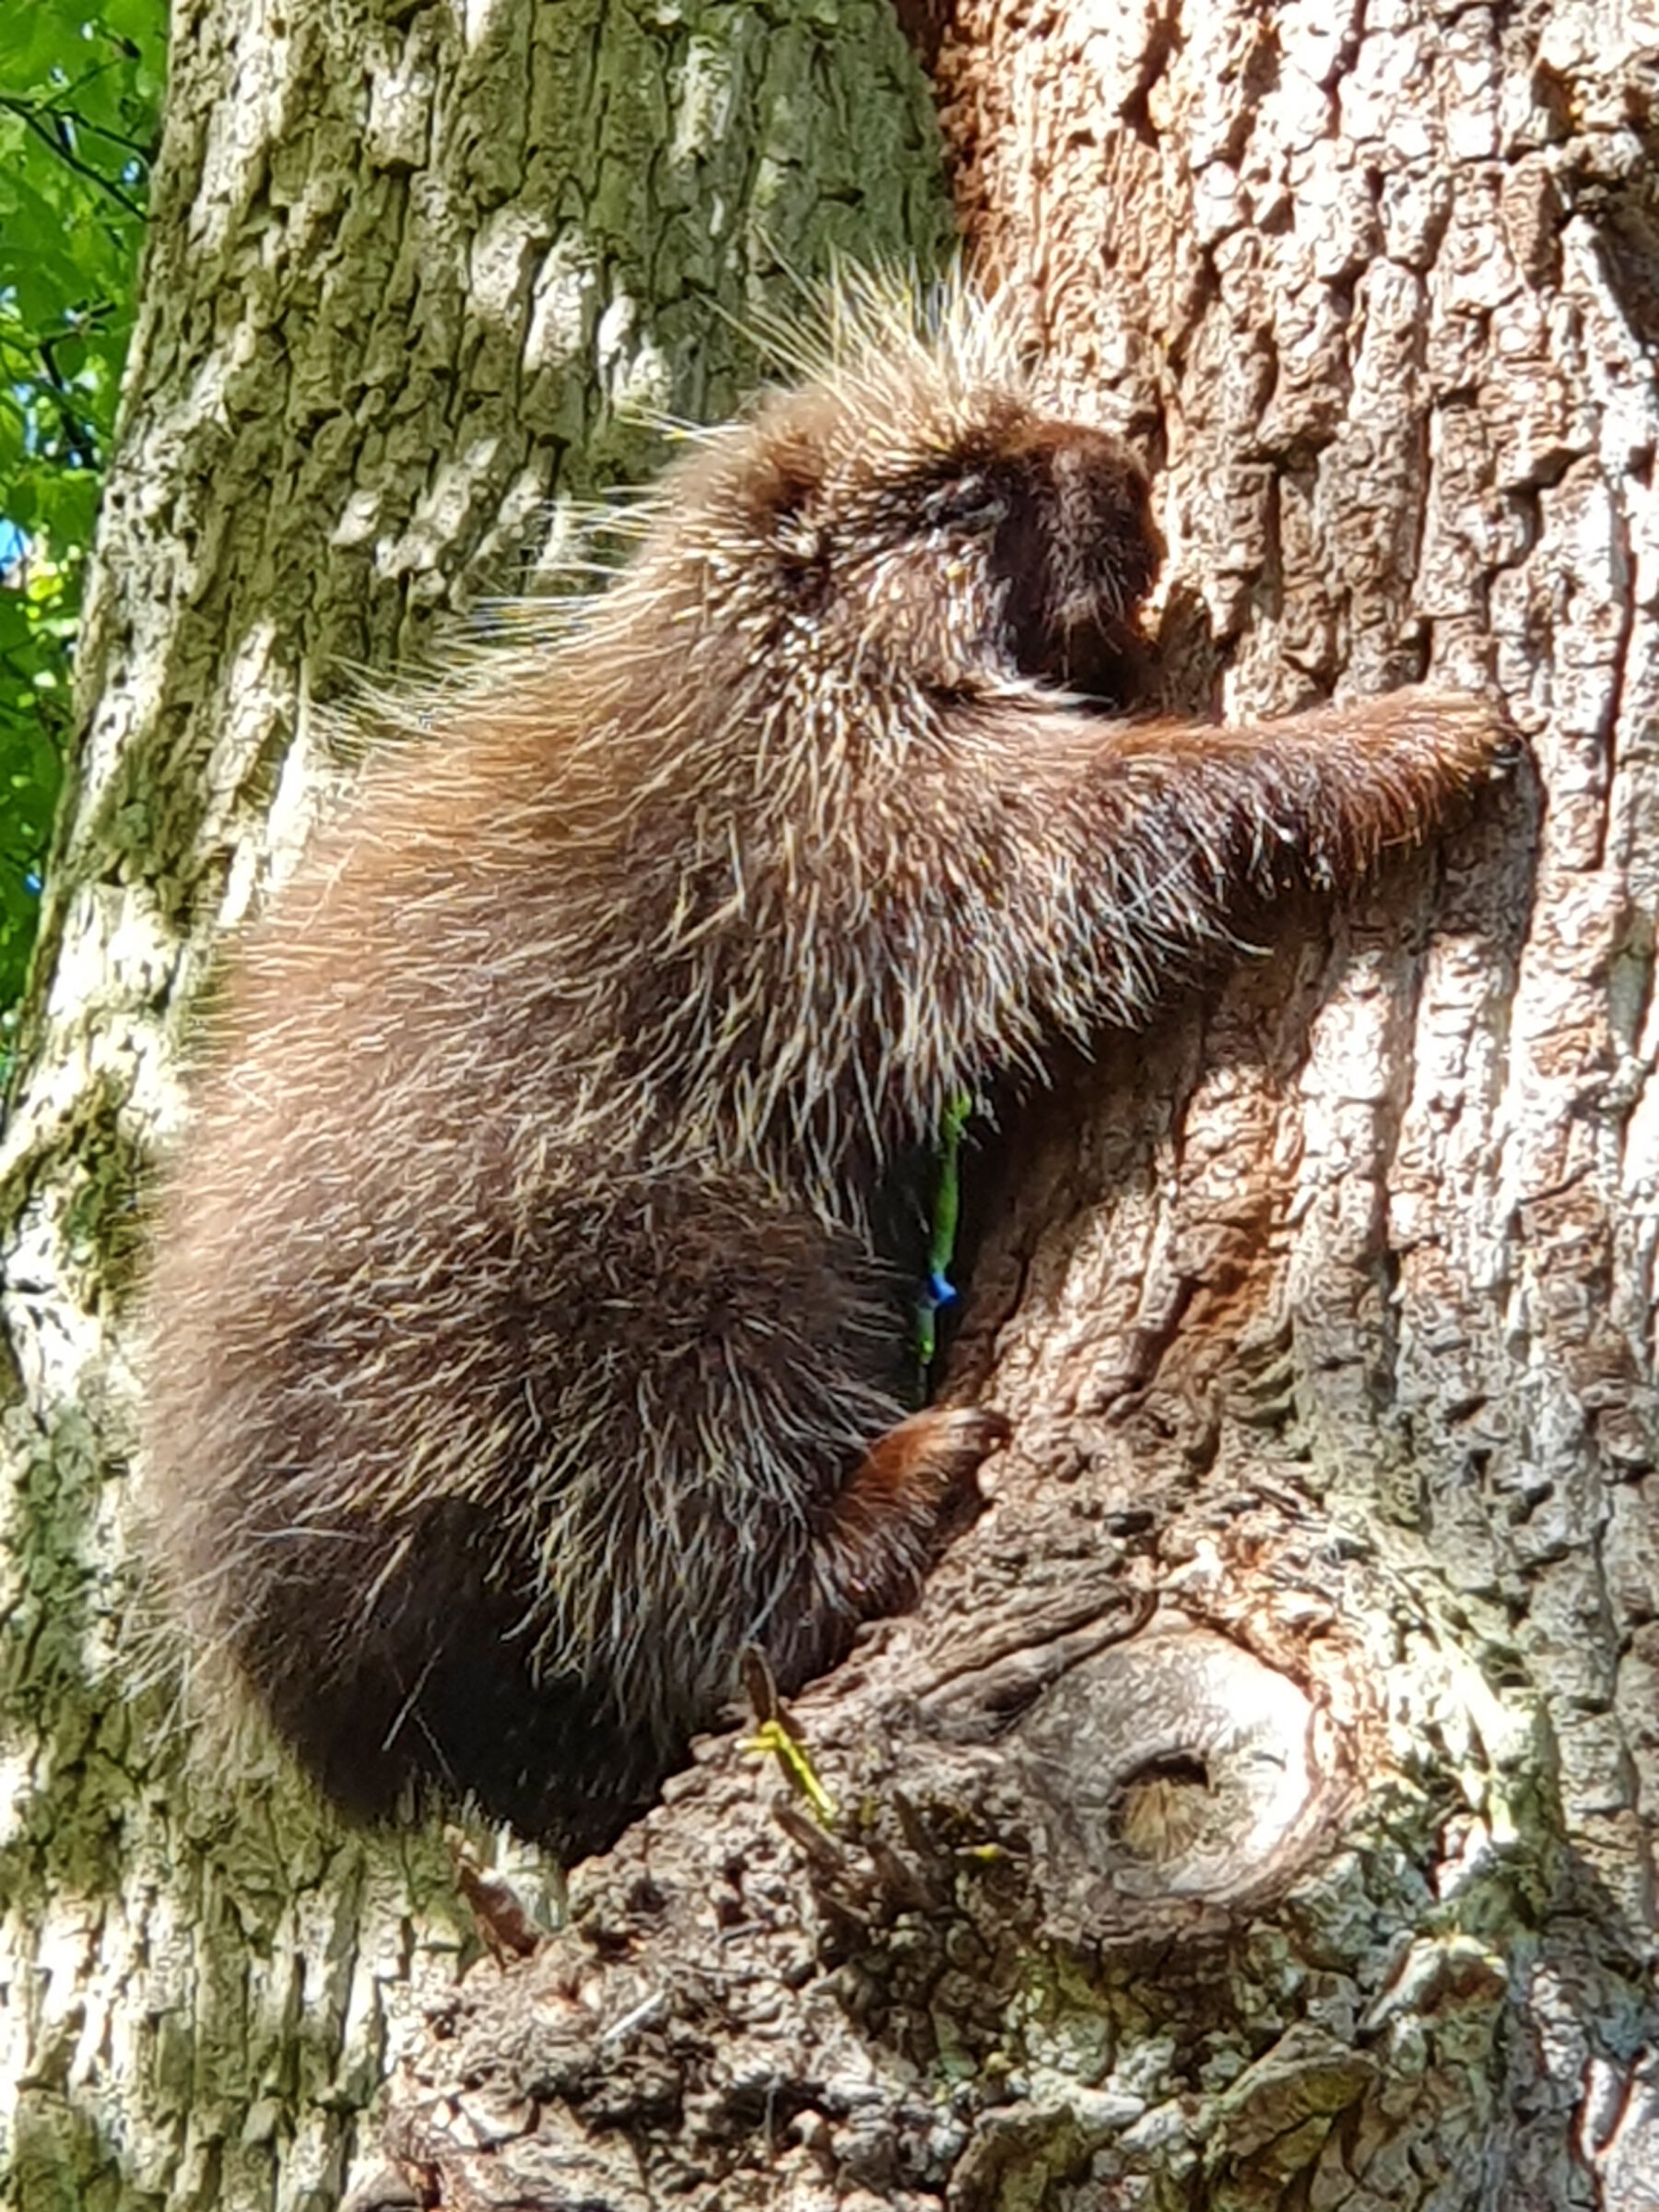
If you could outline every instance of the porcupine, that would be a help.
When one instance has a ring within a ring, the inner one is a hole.
[[[758,1644],[785,1691],[836,1658],[857,1622],[912,1593],[943,1498],[1006,1431],[987,1410],[907,1407],[909,1288],[870,1227],[884,1170],[938,1130],[948,1101],[998,1071],[1038,1069],[1046,1045],[1134,1022],[1260,899],[1295,882],[1349,885],[1385,846],[1421,838],[1495,761],[1500,726],[1479,700],[1406,691],[1244,729],[1102,714],[1066,685],[1131,652],[1160,551],[1142,467],[1102,431],[1041,411],[1002,316],[959,284],[919,315],[898,288],[850,284],[830,306],[815,374],[698,441],[647,500],[632,559],[544,653],[518,653],[420,709],[430,734],[388,748],[230,959],[188,1141],[164,1196],[147,1309],[155,1346],[145,1446],[167,1580],[189,1626],[233,1662],[302,1761],[346,1806],[382,1816],[434,1783],[571,1853],[608,1841],[731,1695],[739,1652]]]

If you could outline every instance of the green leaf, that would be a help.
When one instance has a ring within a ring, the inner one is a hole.
[[[166,42],[166,0],[100,0],[95,17],[88,0],[0,0],[0,1051],[10,1030],[5,1015],[22,990],[62,771],[71,644],[79,612],[81,580],[131,326],[149,153],[158,137]]]

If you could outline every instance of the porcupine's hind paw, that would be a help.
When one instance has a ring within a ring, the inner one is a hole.
[[[1012,1427],[1004,1415],[987,1407],[930,1407],[899,1423],[872,1445],[833,1505],[822,1541],[834,1558],[838,1580],[860,1612],[875,1612],[909,1598],[925,1561],[929,1538],[947,1498],[968,1482],[984,1458],[1008,1440]]]

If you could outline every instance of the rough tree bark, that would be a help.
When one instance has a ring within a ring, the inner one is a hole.
[[[683,211],[595,222],[617,166],[580,130],[595,49],[571,41],[570,105],[523,111],[524,14],[501,11],[468,55],[422,13],[368,27],[369,143],[346,136],[360,87],[312,16],[247,107],[270,31],[219,8],[175,124],[114,533],[142,550],[98,605],[87,680],[100,698],[67,843],[31,1078],[9,1135],[7,1320],[18,1359],[15,1712],[38,1729],[6,1864],[32,2201],[71,2201],[62,2172],[206,2202],[327,2196],[372,2071],[400,2043],[384,2168],[362,2168],[364,2203],[752,2206],[1603,2206],[1659,2205],[1659,2018],[1652,1987],[1658,1524],[1653,1466],[1655,704],[1654,55],[1616,8],[1013,6],[934,3],[905,11],[935,80],[963,217],[981,257],[1028,284],[1055,394],[1139,437],[1159,466],[1166,682],[1177,701],[1258,712],[1424,677],[1502,688],[1533,763],[1437,852],[1397,864],[1344,908],[1283,913],[1227,983],[1062,1081],[1011,1151],[971,1169],[978,1255],[951,1386],[1002,1404],[1018,1436],[912,1617],[871,1630],[846,1667],[794,1708],[834,1818],[728,1737],[709,1743],[655,1815],[574,1878],[572,1926],[525,1960],[483,1960],[407,2034],[454,1955],[398,1885],[441,1909],[443,1862],[339,1837],[285,1780],[231,1802],[155,1766],[147,1712],[103,1706],[110,1439],[132,1155],[169,1108],[159,1061],[212,905],[245,901],[305,666],[406,649],[410,606],[441,591],[586,428],[531,335],[625,379],[727,345],[698,298],[742,257],[701,231],[757,199],[751,88],[712,123],[703,36],[780,22],[864,85],[832,112],[910,117],[877,9],[608,9],[699,116],[700,154],[653,170]],[[667,312],[654,240],[709,255]],[[915,214],[888,204],[844,232],[869,252]],[[677,146],[667,93],[629,141]],[[799,151],[806,68],[774,144]],[[408,351],[415,293],[431,284],[430,336]]]

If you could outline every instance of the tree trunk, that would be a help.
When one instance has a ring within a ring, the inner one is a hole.
[[[125,1560],[135,1287],[147,1166],[180,1122],[179,1049],[218,929],[238,918],[294,849],[330,748],[312,708],[359,665],[388,669],[434,649],[433,611],[517,582],[518,559],[547,533],[544,501],[650,471],[661,453],[639,410],[718,418],[755,371],[736,324],[783,269],[821,270],[830,253],[937,254],[950,224],[926,88],[883,0],[776,8],[511,4],[471,13],[352,0],[298,0],[285,10],[204,0],[176,11],[169,113],[142,302],[80,656],[83,743],[52,870],[23,1059],[0,1162],[5,1330],[13,1365],[1,1432],[10,1501],[0,1560],[7,1818],[0,1852],[0,2097],[12,2198],[26,2208],[334,2205],[368,2106],[397,2050],[478,1942],[440,1836],[368,1837],[343,1830],[267,1751],[224,1776],[183,1767],[167,1686],[131,1695],[134,1653],[154,1665]]]
[[[584,379],[701,413],[725,399],[735,345],[699,299],[823,234],[799,154],[864,257],[927,225],[922,134],[878,8],[617,10],[500,8],[465,53],[434,20],[292,11],[280,42],[227,8],[182,28],[147,303],[87,646],[88,747],[54,884],[29,1076],[6,1139],[7,1322],[18,1361],[10,1712],[30,1732],[6,1859],[23,2201],[327,2202],[375,2076],[400,2052],[383,2169],[363,2165],[362,2201],[628,2206],[1659,2206],[1659,2015],[1651,1987],[1659,1521],[1653,1505],[1654,706],[1653,55],[1611,8],[1324,11],[1235,6],[1102,16],[1079,3],[901,10],[935,74],[963,218],[980,260],[1028,288],[1054,396],[1137,437],[1158,466],[1163,685],[1179,709],[1262,712],[1418,679],[1502,689],[1531,762],[1434,853],[1394,861],[1353,901],[1278,913],[1228,982],[1078,1069],[969,1167],[975,1265],[950,1385],[1002,1406],[1017,1437],[912,1616],[879,1626],[792,1714],[832,1815],[768,1755],[718,1738],[613,1854],[576,1874],[568,1931],[442,1995],[465,1919],[436,1844],[346,1837],[279,1773],[228,1794],[157,1751],[155,1705],[111,1690],[121,1440],[135,1161],[177,1109],[165,1063],[215,907],[234,914],[292,829],[310,673],[407,653],[424,607],[526,530],[532,500],[614,458]],[[649,205],[618,182],[659,147]],[[769,95],[774,19],[794,41]]]

